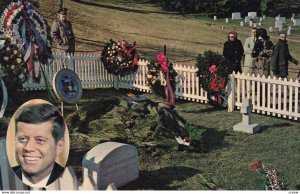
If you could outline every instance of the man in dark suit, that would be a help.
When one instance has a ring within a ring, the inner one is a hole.
[[[52,183],[61,175],[64,170],[64,168],[55,162],[56,157],[63,152],[64,144],[65,123],[63,118],[56,107],[50,104],[43,103],[45,104],[31,104],[23,106],[19,109],[17,111],[15,115],[16,131],[16,158],[19,166],[13,167],[13,169],[16,174],[23,182],[31,187],[37,187],[42,188]]]
[[[271,60],[271,67],[274,75],[283,79],[284,77],[285,79],[288,75],[288,61],[290,61],[297,65],[298,65],[298,61],[291,56],[289,50],[286,38],[287,37],[285,32],[280,32],[279,35],[279,39],[277,43],[275,45],[273,54]]]

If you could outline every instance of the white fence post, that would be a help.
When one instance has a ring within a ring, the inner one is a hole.
[[[235,103],[235,96],[236,90],[235,92],[236,87],[235,82],[235,73],[233,73],[229,75],[228,92],[228,112],[232,112],[234,111]]]

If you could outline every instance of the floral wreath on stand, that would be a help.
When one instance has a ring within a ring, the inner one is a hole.
[[[117,75],[123,76],[128,75],[137,71],[138,67],[139,56],[136,49],[137,49],[137,45],[135,43],[132,45],[128,43],[128,42],[124,40],[122,41],[118,41],[110,40],[110,42],[106,43],[102,52],[101,57],[103,63],[108,72]]]
[[[166,102],[170,102],[171,104],[175,105],[175,96],[174,92],[176,88],[176,79],[177,73],[173,67],[173,63],[170,62],[165,55],[161,54],[160,54],[156,56],[156,63],[155,61],[151,61],[147,66],[148,69],[147,74],[147,82],[153,92],[158,95],[162,97],[166,98]],[[162,73],[164,80],[161,79],[160,71]]]
[[[225,89],[228,82],[228,75],[232,73],[232,68],[227,60],[223,56],[216,52],[209,50],[204,52],[204,54],[199,54],[196,60],[197,60],[196,67],[198,68],[197,75],[199,78],[199,82],[201,87],[208,92],[208,99],[211,104],[216,105],[227,106],[227,93]]]
[[[33,82],[40,83],[42,75],[45,79],[46,86],[49,93],[49,86],[43,70],[43,64],[49,64],[53,58],[51,51],[50,34],[50,28],[45,20],[34,6],[30,0],[18,0],[7,5],[0,17],[0,29],[1,39],[5,41],[5,45],[1,52],[1,57],[0,61],[2,66],[2,70],[4,74],[4,80],[8,89],[10,85],[15,88],[21,89],[24,82],[32,78]]]

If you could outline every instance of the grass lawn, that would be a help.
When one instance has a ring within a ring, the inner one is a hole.
[[[215,21],[211,18],[207,18],[202,15],[196,14],[182,14],[174,12],[165,12],[160,7],[150,4],[143,0],[115,0],[111,1],[105,0],[64,0],[64,6],[70,9],[69,18],[72,22],[77,42],[77,50],[82,51],[91,51],[102,50],[102,46],[111,39],[120,40],[126,40],[132,43],[136,41],[139,46],[139,51],[144,58],[151,59],[156,55],[163,51],[163,45],[167,45],[167,52],[169,59],[176,63],[180,63],[194,65],[196,57],[201,53],[210,49],[214,51],[222,52],[224,42],[227,40],[227,32],[231,29],[236,29],[239,34],[239,38],[243,42],[250,32],[250,26],[239,27],[240,20],[233,21],[229,20],[229,24],[225,24],[225,19],[219,19]],[[40,0],[41,12],[48,20],[50,25],[56,16],[56,1]],[[300,60],[300,53],[297,51],[300,46],[300,27],[294,27],[293,35],[289,37],[289,45],[291,53],[296,59]],[[275,18],[268,18],[262,22],[262,27],[269,28],[269,26],[274,26]],[[290,77],[295,78],[300,68],[290,63]],[[271,35],[271,40],[275,43],[278,37],[274,31]],[[287,19],[288,24],[284,25],[284,29],[292,23],[288,17]],[[231,13],[227,16],[231,19]],[[220,27],[224,25],[224,30]]]
[[[233,126],[241,121],[241,115],[238,110],[232,113],[228,113],[226,109],[221,109],[208,105],[178,100],[175,110],[189,122],[197,125],[201,128],[207,129],[210,134],[210,139],[206,143],[208,150],[197,152],[178,146],[173,137],[161,140],[153,149],[156,151],[147,152],[146,147],[138,147],[139,152],[140,172],[140,178],[121,189],[139,190],[205,190],[221,188],[227,190],[264,190],[264,185],[265,181],[264,176],[257,173],[250,168],[250,164],[258,160],[262,161],[265,166],[276,170],[279,176],[289,190],[300,190],[300,184],[299,178],[300,170],[300,151],[299,147],[300,133],[300,123],[268,116],[253,114],[251,122],[258,123],[262,126],[262,132],[252,135],[233,131]],[[70,155],[68,164],[74,166],[78,176],[81,176],[80,166],[82,158],[87,151],[97,144],[106,140],[116,140],[112,138],[114,133],[118,133],[120,129],[104,132],[108,129],[100,128],[105,121],[107,123],[113,121],[110,129],[116,128],[114,121],[107,118],[114,119],[112,109],[108,109],[99,115],[93,115],[93,119],[89,120],[88,127],[95,126],[92,131],[87,131],[84,135],[80,136],[78,132],[74,132],[76,125],[68,125],[71,135]],[[114,102],[114,98],[120,98],[128,92],[124,90],[118,91],[111,89],[89,89],[84,91],[83,96],[79,104],[81,110],[88,106],[101,110],[100,106],[106,106],[108,101]],[[42,91],[38,92],[27,92],[20,96],[18,103],[10,104],[4,118],[0,120],[1,132],[0,136],[5,136],[5,130],[11,116],[19,105],[31,98],[38,98],[47,99],[46,93]],[[67,105],[65,108],[65,119],[76,110],[74,106]],[[134,139],[127,143],[138,145]],[[147,97],[157,100],[154,95]],[[84,141],[77,137],[85,137]],[[127,142],[125,138],[121,142]],[[59,107],[60,103],[55,103]]]

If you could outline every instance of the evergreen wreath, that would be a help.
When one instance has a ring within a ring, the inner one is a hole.
[[[201,87],[208,92],[209,101],[214,104],[218,104],[219,105],[223,104],[224,100],[217,99],[220,97],[225,98],[226,94],[225,87],[228,81],[228,77],[232,72],[233,71],[232,67],[227,59],[225,59],[222,55],[217,52],[216,52],[209,50],[204,52],[204,54],[199,54],[196,60],[197,61],[196,66],[198,68],[197,75],[199,78],[199,82]],[[210,98],[213,97],[215,98]]]
[[[161,64],[157,63],[156,62],[152,60],[147,66],[148,69],[147,74],[147,82],[150,87],[151,91],[152,91],[159,96],[166,98],[165,97],[165,89],[161,79],[160,72],[162,72],[163,78],[166,79],[166,73],[162,71],[161,70]],[[170,83],[173,90],[174,92],[176,88],[176,79],[177,73],[173,67],[173,62],[172,64],[169,60],[168,62],[168,67],[170,75]]]
[[[103,63],[108,72],[117,75],[123,76],[136,72],[138,68],[138,64],[139,56],[136,49],[138,47],[135,43],[132,45],[128,43],[128,42],[124,40],[122,41],[118,41],[110,40],[110,42],[106,43],[102,52],[101,57]]]

